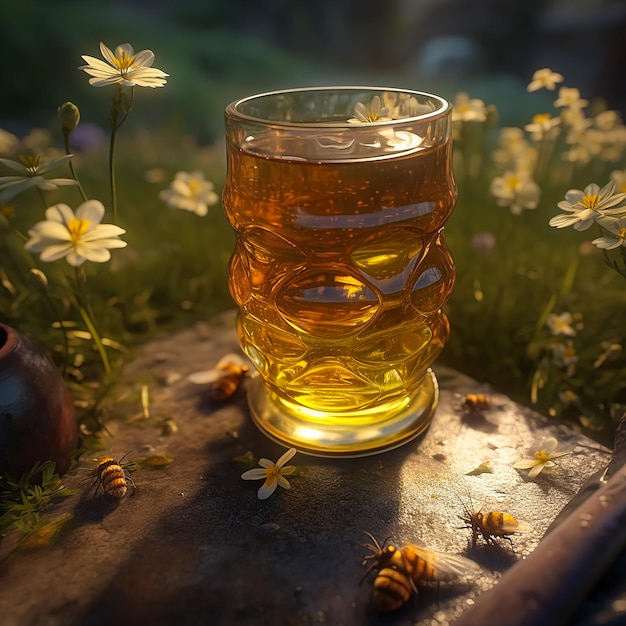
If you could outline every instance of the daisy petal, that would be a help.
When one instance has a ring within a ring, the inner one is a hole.
[[[512,467],[516,469],[529,469],[534,467],[537,465],[537,461],[534,459],[521,459],[512,464]]]
[[[277,487],[278,483],[275,479],[271,481],[267,481],[258,491],[258,498],[262,500],[269,498],[273,494]]]
[[[281,487],[285,489],[289,489],[291,488],[289,482],[280,474],[276,476],[278,483]]]
[[[291,460],[296,453],[296,449],[294,448],[290,448],[282,455],[281,456],[276,463],[277,467],[281,468],[284,464]]]
[[[541,449],[549,454],[555,450],[558,444],[557,438],[553,437],[549,437],[544,440],[542,447],[541,445]]]
[[[76,246],[75,251],[77,255],[87,260],[94,262],[100,262],[100,263],[108,261],[111,257],[110,252],[106,248],[86,246],[79,243]]]
[[[57,260],[66,256],[72,251],[72,247],[70,243],[66,243],[66,244],[48,245],[41,253],[40,257],[42,261],[47,262],[51,262]]]
[[[52,222],[57,222],[66,226],[69,222],[75,219],[75,216],[73,211],[67,204],[59,203],[48,208],[45,213],[46,220]]]
[[[261,468],[255,468],[244,472],[240,477],[245,480],[254,480],[265,479],[267,476],[267,471]]]
[[[103,217],[105,210],[103,204],[97,200],[88,200],[79,207],[76,212],[76,218],[86,220],[93,224],[99,224]]]

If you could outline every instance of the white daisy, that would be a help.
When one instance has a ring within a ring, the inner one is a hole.
[[[4,203],[26,190],[36,187],[42,190],[53,190],[60,186],[78,185],[74,179],[60,178],[54,178],[48,179],[43,177],[44,174],[69,162],[73,155],[69,154],[45,164],[41,164],[39,155],[31,156],[20,155],[17,161],[0,158],[0,163],[18,173],[18,175],[0,176],[0,203]]]
[[[213,183],[205,179],[203,173],[198,171],[188,173],[180,170],[175,176],[168,189],[163,190],[159,193],[159,197],[167,203],[169,207],[193,212],[200,216],[205,216],[208,211],[208,207],[217,203],[219,199],[218,194],[214,191],[214,187]]]
[[[79,206],[75,214],[67,204],[59,204],[49,207],[46,211],[46,220],[37,223],[28,232],[30,238],[24,246],[29,252],[40,253],[41,261],[50,262],[65,257],[70,265],[77,267],[81,265],[87,260],[95,262],[107,262],[111,256],[109,249],[126,247],[127,243],[117,238],[126,231],[112,224],[100,224],[105,210],[101,202],[90,199]]]
[[[127,43],[117,46],[114,54],[104,43],[100,42],[100,51],[106,62],[88,55],[82,55],[83,60],[88,64],[79,67],[92,77],[88,80],[91,85],[98,87],[114,84],[120,84],[123,86],[160,87],[165,86],[167,74],[161,70],[151,67],[154,61],[154,53],[150,50],[144,50],[135,54],[132,46]]]
[[[593,183],[585,187],[584,191],[576,189],[571,189],[566,193],[565,200],[558,203],[558,207],[567,213],[555,216],[548,221],[551,227],[562,228],[573,225],[576,230],[582,231],[588,229],[599,216],[613,216],[621,213],[626,209],[618,206],[626,197],[626,193],[615,193],[615,182],[611,181],[601,189],[597,184]]]
[[[560,74],[548,68],[543,68],[534,72],[532,81],[527,85],[527,91],[532,92],[542,88],[550,90],[554,90],[557,83],[562,82],[565,78]]]
[[[268,459],[262,457],[259,461],[260,468],[251,469],[242,474],[241,478],[245,480],[257,480],[262,479],[265,481],[258,491],[258,499],[266,499],[271,496],[276,489],[278,485],[286,489],[290,489],[290,484],[283,476],[293,474],[296,470],[296,466],[284,466],[296,453],[296,448],[290,448],[274,463]]]

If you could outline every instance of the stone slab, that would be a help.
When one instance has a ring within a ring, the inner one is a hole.
[[[135,490],[120,501],[92,496],[84,479],[95,465],[86,454],[77,473],[64,477],[66,487],[81,489],[80,495],[61,500],[48,515],[71,514],[74,518],[59,543],[44,551],[10,553],[10,540],[0,545],[0,613],[3,626],[101,626],[114,624],[187,625],[397,625],[444,626],[451,623],[510,567],[536,547],[547,527],[588,477],[606,466],[611,451],[566,427],[549,421],[490,388],[449,369],[434,366],[440,387],[440,402],[430,428],[420,438],[396,450],[365,458],[327,459],[297,454],[292,461],[299,473],[290,478],[291,490],[280,489],[267,501],[256,499],[259,483],[240,480],[246,454],[275,460],[285,450],[258,431],[248,416],[243,394],[222,405],[208,403],[205,389],[186,380],[189,374],[213,367],[224,354],[238,350],[233,311],[210,321],[163,337],[139,349],[127,369],[119,406],[129,420],[110,423],[105,453],[118,457],[160,453],[175,459],[166,469],[134,471]],[[371,604],[373,576],[363,581],[366,530],[381,540],[390,537],[396,545],[421,541],[429,548],[473,558],[482,568],[479,575],[455,585],[423,586],[419,595],[393,614],[379,615]],[[533,532],[513,536],[511,546],[470,545],[471,534],[460,521],[464,506],[507,512],[533,525]],[[574,453],[559,460],[559,468],[534,480],[510,465],[536,448],[544,436],[557,436],[560,448]],[[479,415],[465,415],[459,408],[467,393],[488,393],[493,407]],[[148,384],[151,417],[142,417],[138,396],[141,385]],[[165,436],[162,426],[164,417],[173,416],[179,431]],[[493,472],[470,474],[486,462]]]

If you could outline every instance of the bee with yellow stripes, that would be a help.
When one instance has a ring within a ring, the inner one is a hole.
[[[485,513],[478,511],[472,512],[465,506],[465,515],[460,518],[465,522],[466,528],[471,528],[472,532],[472,547],[475,547],[479,536],[482,536],[486,543],[496,544],[496,539],[504,539],[509,541],[512,546],[511,534],[518,533],[533,532],[533,527],[529,523],[516,519],[513,515],[497,511],[492,511]]]
[[[372,542],[363,545],[372,551],[365,557],[363,564],[373,561],[363,577],[362,581],[373,571],[377,572],[373,587],[372,600],[374,607],[381,612],[392,612],[404,605],[412,595],[418,593],[417,585],[422,582],[431,583],[451,582],[464,576],[474,574],[480,569],[476,563],[467,558],[438,551],[415,545],[409,545],[399,548],[391,544],[387,545],[387,540],[381,545],[371,533],[364,531]]]
[[[95,484],[95,490],[94,497],[102,487],[104,495],[114,498],[121,499],[128,493],[128,484],[134,485],[129,472],[130,463],[122,465],[121,461],[117,461],[112,457],[106,456],[98,459],[98,464],[94,471],[95,476],[92,484]]]

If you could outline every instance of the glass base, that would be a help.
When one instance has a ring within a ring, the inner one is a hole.
[[[248,403],[253,420],[263,433],[280,444],[297,448],[300,452],[316,456],[331,457],[359,457],[376,454],[401,446],[421,434],[430,424],[438,401],[439,391],[437,380],[433,372],[429,369],[421,385],[415,393],[399,405],[377,407],[374,412],[355,411],[352,415],[344,413],[334,415],[310,410],[298,405],[288,403],[266,388],[261,377],[254,377],[250,382],[248,393]]]

